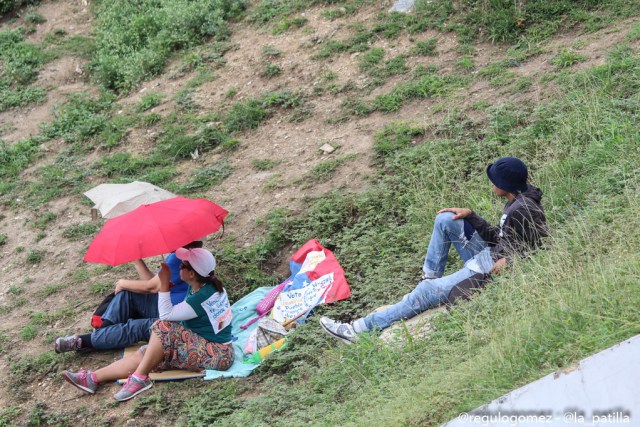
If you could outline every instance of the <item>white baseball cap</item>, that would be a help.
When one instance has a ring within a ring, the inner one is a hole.
[[[207,277],[215,270],[216,264],[215,257],[208,250],[200,248],[184,249],[186,248],[178,248],[175,253],[177,258],[183,261],[187,261],[194,271],[196,271],[200,276]]]

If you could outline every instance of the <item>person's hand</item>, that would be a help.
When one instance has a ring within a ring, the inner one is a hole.
[[[125,290],[122,283],[123,280],[121,279],[117,281],[116,284],[114,291],[115,294],[117,294],[122,291]]]
[[[160,271],[158,272],[158,276],[160,280],[160,292],[169,292],[171,285],[170,280],[171,274],[170,270],[168,266],[165,262],[162,262]]]
[[[452,219],[454,220],[461,219],[468,217],[472,212],[472,210],[468,208],[457,208],[453,207],[455,208],[448,208],[442,209],[437,213],[440,214],[446,212],[451,212],[455,214]]]
[[[507,258],[499,258],[494,264],[492,268],[489,271],[490,274],[496,274],[500,272],[506,265],[507,264],[506,259]]]

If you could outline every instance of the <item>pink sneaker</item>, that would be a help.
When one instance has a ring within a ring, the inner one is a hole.
[[[91,394],[95,394],[98,384],[92,371],[82,370],[75,373],[68,371],[64,371],[60,374],[65,380],[71,384],[87,393]]]
[[[127,381],[123,386],[120,391],[114,394],[114,398],[119,401],[125,401],[130,399],[134,397],[138,394],[152,387],[153,385],[152,381],[147,377],[147,379],[143,380],[134,375],[130,375]]]

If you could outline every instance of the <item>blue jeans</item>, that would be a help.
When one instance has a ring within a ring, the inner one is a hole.
[[[150,337],[150,328],[154,321],[158,319],[158,294],[142,294],[126,291],[121,291],[115,296],[102,316],[103,320],[107,320],[114,324],[95,330],[91,335],[91,343],[95,350],[109,350],[127,347],[141,341],[148,341]]]
[[[462,259],[465,263],[485,248],[487,247],[487,243],[483,240],[470,224],[465,224],[465,220],[453,220],[454,213],[446,212],[436,216],[434,223],[434,227],[423,265],[423,271],[427,276],[437,278],[443,275],[449,255],[449,250],[452,244]]]
[[[352,323],[357,332],[386,328],[398,320],[411,318],[423,312],[444,302],[447,298],[449,293],[454,286],[477,273],[488,273],[493,264],[488,245],[473,229],[470,239],[465,236],[463,220],[452,220],[453,214],[447,212],[437,216],[434,224],[434,228],[425,259],[424,266],[425,273],[437,278],[422,280],[412,292],[404,296],[400,302],[384,310],[356,320]],[[463,268],[449,275],[442,277],[448,258],[448,253],[452,243],[465,263]]]

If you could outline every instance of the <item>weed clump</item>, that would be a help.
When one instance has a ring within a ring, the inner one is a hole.
[[[136,109],[137,112],[144,112],[153,108],[157,106],[161,103],[164,98],[163,94],[156,92],[151,92],[143,95]]]
[[[570,50],[563,50],[556,55],[552,60],[552,64],[558,68],[564,68],[569,67],[577,63],[585,61],[588,58],[584,55],[576,53]]]
[[[46,98],[46,92],[43,88],[29,86],[36,78],[41,67],[55,56],[46,52],[39,46],[26,42],[25,34],[23,29],[19,28],[11,31],[0,31],[0,61],[2,65],[0,73],[0,112],[16,107],[20,107],[35,103],[43,102]]]
[[[107,89],[119,92],[127,92],[140,82],[160,72],[173,51],[198,45],[212,37],[222,41],[229,35],[229,29],[226,21],[236,16],[243,10],[245,3],[239,0],[163,0],[159,1],[149,0],[133,3],[127,0],[99,1],[96,6],[96,52],[91,63],[94,78]]]
[[[81,240],[90,236],[94,235],[100,228],[100,224],[98,222],[91,221],[67,227],[63,232],[62,236],[70,240],[75,241]]]
[[[196,169],[190,176],[185,184],[179,186],[178,193],[189,194],[206,190],[211,187],[217,185],[232,174],[232,168],[230,164],[226,162],[221,162],[211,166]]]

